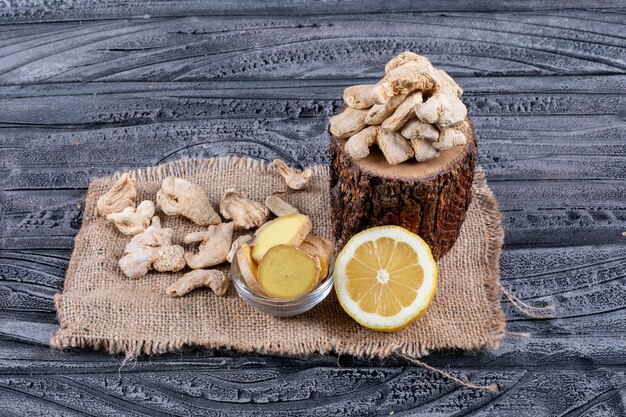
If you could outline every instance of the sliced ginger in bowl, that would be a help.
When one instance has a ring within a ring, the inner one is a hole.
[[[260,264],[258,270],[258,281],[265,294],[271,297],[285,299],[291,299],[300,297],[309,293],[317,286],[321,272],[320,261],[318,257],[311,255],[303,250],[291,245],[278,245],[271,248],[267,251]]]
[[[235,272],[239,278],[243,281],[249,290],[259,295],[280,300],[287,300],[302,297],[320,287],[329,274],[332,265],[333,247],[332,243],[324,238],[310,234],[312,227],[311,219],[303,214],[293,214],[279,217],[267,223],[257,230],[253,241],[242,244],[236,253]]]

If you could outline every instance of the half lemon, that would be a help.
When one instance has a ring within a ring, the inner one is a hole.
[[[400,330],[421,316],[426,310],[433,298],[436,290],[438,271],[429,246],[418,236],[401,227],[395,226],[382,226],[368,229],[357,234],[350,239],[337,257],[334,270],[334,286],[340,303],[345,311],[360,324],[371,329],[388,332]]]

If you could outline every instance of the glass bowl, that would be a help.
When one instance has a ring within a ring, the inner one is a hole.
[[[251,306],[264,313],[278,317],[289,317],[298,315],[310,310],[326,298],[333,288],[333,280],[334,256],[329,269],[328,277],[323,281],[311,292],[301,297],[292,299],[280,299],[269,297],[255,293],[248,287],[239,270],[238,262],[234,261],[231,265],[232,279],[235,289],[240,297]]]

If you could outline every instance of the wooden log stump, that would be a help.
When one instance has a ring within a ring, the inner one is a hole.
[[[371,148],[370,155],[360,160],[355,160],[344,151],[346,140],[331,136],[330,152],[331,164],[331,202],[334,233],[337,243],[341,248],[354,234],[371,227],[385,225],[396,225],[401,226],[419,235],[430,245],[434,257],[437,261],[450,250],[458,237],[470,200],[477,150],[477,139],[472,125],[468,118],[467,144],[442,151],[439,157],[426,162],[418,162],[413,159],[394,166],[389,165],[376,145]]]

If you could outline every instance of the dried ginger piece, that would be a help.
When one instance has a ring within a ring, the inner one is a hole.
[[[414,119],[409,122],[402,128],[401,133],[404,137],[410,140],[413,139],[421,139],[431,141],[431,142],[437,140],[439,136],[439,131],[433,126],[431,124],[425,123],[417,119]]]
[[[403,136],[396,132],[380,129],[378,133],[377,140],[378,147],[379,147],[390,165],[395,165],[403,162],[413,157],[414,153],[413,149],[407,140]]]
[[[438,69],[434,69],[435,77],[434,75],[435,84],[430,97],[422,103],[415,103],[415,113],[420,120],[427,123],[434,124],[443,129],[449,127],[462,123],[467,117],[467,108],[460,99],[462,92],[460,88],[445,71]]]
[[[357,133],[366,127],[365,120],[369,112],[368,110],[361,110],[348,107],[338,114],[330,118],[330,132],[335,136],[339,138],[347,138]]]
[[[195,232],[186,235],[184,239],[185,244],[195,243],[201,241],[198,251],[194,253],[190,252],[185,253],[184,256],[188,266],[193,269],[200,269],[220,264],[226,261],[231,247],[234,223],[232,222],[209,226],[207,232]]]
[[[162,272],[169,271],[176,272],[184,268],[186,264],[184,257],[184,249],[180,246],[172,244],[172,230],[168,228],[162,229],[159,217],[153,216],[151,225],[142,232],[133,237],[130,242],[125,246],[124,255],[119,261],[119,265],[125,275],[131,278],[138,278],[147,274],[149,270],[156,270]]]
[[[120,177],[113,185],[110,190],[98,198],[96,206],[96,214],[102,217],[106,217],[111,214],[121,212],[128,207],[135,208],[135,200],[137,197],[137,188],[129,173],[123,173]]]
[[[465,129],[454,129],[465,121],[467,114],[467,109],[461,100],[463,91],[453,79],[444,71],[433,66],[427,58],[408,51],[406,51],[391,59],[385,66],[385,76],[377,84],[352,86],[344,89],[344,100],[348,107],[330,119],[330,133],[341,139],[349,138],[344,147],[346,151],[355,160],[367,157],[370,153],[369,148],[376,142],[390,165],[400,164],[414,156],[417,161],[421,162],[438,157],[438,151],[465,144],[470,133]]]
[[[287,185],[290,189],[297,190],[302,190],[307,188],[309,184],[312,177],[313,173],[312,169],[306,169],[300,172],[290,167],[282,160],[276,159],[271,164],[279,173],[284,179]]]
[[[220,202],[220,211],[223,217],[228,220],[232,220],[236,228],[248,230],[249,229],[259,227],[266,222],[269,216],[269,210],[262,204],[251,200],[232,188],[224,192]]]
[[[278,217],[283,216],[296,214],[300,213],[298,209],[285,201],[277,195],[271,195],[265,198],[265,205],[272,213]]]
[[[376,104],[382,104],[388,100],[388,98],[382,96],[381,88],[379,84],[373,85],[357,85],[349,87],[344,90],[343,97],[345,103],[350,107],[356,109],[366,109]]]
[[[243,244],[248,242],[252,239],[252,235],[247,234],[239,236],[237,239],[236,238],[233,242],[227,255],[226,254],[226,259],[229,263],[233,263],[233,262],[235,258],[238,250],[239,250]]]
[[[161,189],[158,191],[156,199],[157,205],[166,215],[180,215],[189,219],[200,226],[207,226],[221,223],[221,219],[212,206],[206,193],[203,188],[184,179],[175,177],[167,177],[162,182]]]
[[[210,287],[216,295],[221,296],[225,295],[229,287],[230,281],[221,271],[215,270],[196,269],[183,275],[181,278],[169,286],[166,290],[166,295],[174,297],[181,297],[196,289],[201,288]]]
[[[469,126],[467,126],[467,122],[454,126],[448,128],[442,129],[437,140],[433,142],[433,146],[439,150],[443,150],[451,148],[458,145],[463,145],[467,143],[467,136],[466,129],[469,129]]]
[[[437,157],[439,153],[437,149],[433,145],[433,143],[422,139],[417,138],[415,139],[411,139],[410,142],[415,154],[415,159],[419,162],[426,161]]]
[[[376,143],[376,139],[379,131],[379,126],[370,126],[349,138],[345,145],[345,149],[348,154],[355,159],[361,159],[366,157],[370,152],[369,148]]]
[[[422,103],[422,94],[419,90],[408,95],[402,103],[398,106],[394,112],[381,123],[381,128],[393,131],[399,130],[403,126],[410,120],[415,117],[414,106],[415,101],[416,102]]]
[[[393,114],[396,109],[404,102],[407,96],[404,94],[400,94],[391,98],[383,104],[379,104],[375,105],[370,108],[364,121],[367,125],[379,125],[386,119]]]
[[[124,234],[129,236],[133,236],[145,230],[150,224],[150,222],[155,212],[155,204],[149,200],[144,200],[136,208],[132,207],[126,207],[122,212],[109,214],[106,218],[115,224],[119,231]]]

